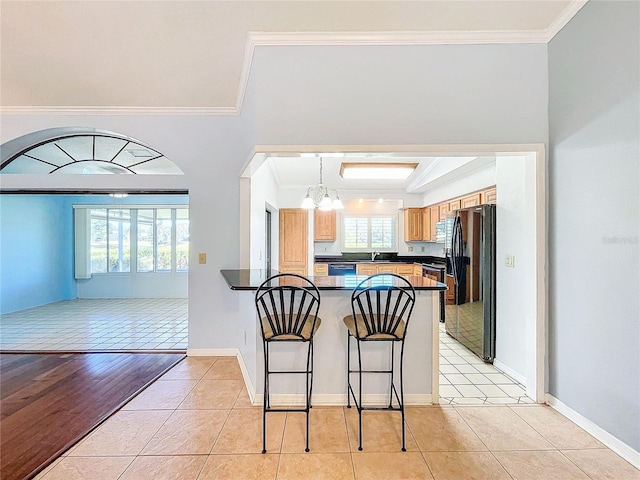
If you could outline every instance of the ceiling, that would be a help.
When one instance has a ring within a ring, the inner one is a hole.
[[[0,6],[0,41],[2,48],[0,79],[2,110],[7,112],[34,109],[49,111],[76,109],[84,111],[177,111],[215,113],[237,113],[241,107],[254,49],[278,45],[406,45],[444,43],[544,43],[554,36],[584,4],[586,0],[544,0],[350,1],[245,1],[233,0],[113,1],[1,1]]]
[[[443,157],[403,156],[392,154],[362,154],[354,153],[322,156],[323,183],[329,188],[338,190],[343,196],[345,191],[352,194],[363,193],[405,193],[418,194],[453,181],[479,169],[495,164],[495,156]],[[294,188],[314,186],[319,182],[320,170],[320,157],[294,156],[283,157],[271,156],[265,162],[265,167],[270,168],[277,183],[280,188]],[[372,180],[341,178],[340,173],[341,162],[392,163],[418,163],[418,168],[405,180],[392,180],[388,179]]]

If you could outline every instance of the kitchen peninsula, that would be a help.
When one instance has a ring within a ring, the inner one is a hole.
[[[336,276],[310,277],[321,292],[320,315],[322,323],[314,339],[314,372],[313,405],[346,405],[347,338],[342,318],[351,313],[350,299],[353,288],[367,276],[348,275]],[[446,285],[423,276],[407,276],[416,291],[416,299],[406,340],[404,364],[404,383],[406,404],[427,405],[432,403],[433,388],[437,388],[438,376],[433,359],[437,352],[440,292],[446,290]],[[220,270],[230,289],[237,293],[238,307],[242,324],[243,337],[239,343],[243,373],[249,394],[255,404],[262,404],[263,375],[262,341],[255,311],[254,300],[255,291],[268,276],[279,272],[274,271],[241,269],[237,270]],[[284,405],[301,405],[304,401],[304,385],[300,375],[284,375],[271,380],[272,403]],[[388,381],[378,374],[369,379],[365,374],[363,378],[363,396],[368,403],[388,403]],[[272,368],[290,368],[292,360],[298,361],[303,358],[303,352],[298,343],[289,343],[270,353]],[[388,345],[374,344],[363,356],[365,362],[373,368],[388,368]]]

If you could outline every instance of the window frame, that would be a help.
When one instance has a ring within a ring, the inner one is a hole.
[[[147,205],[133,204],[77,204],[73,206],[77,220],[75,224],[76,248],[75,260],[76,264],[76,279],[98,276],[146,275],[150,274],[167,275],[189,275],[189,264],[185,270],[177,270],[177,232],[178,210],[186,210],[189,215],[190,208],[189,204],[151,204]],[[109,272],[108,254],[109,244],[107,239],[107,272],[91,272],[91,228],[92,210],[105,210],[105,218],[108,228],[109,210],[129,210],[130,233],[129,231],[130,249],[129,272]],[[153,270],[138,271],[138,210],[153,210],[153,256],[152,260]],[[171,252],[171,266],[169,270],[157,271],[158,250],[156,246],[157,238],[157,210],[167,210],[171,212],[170,220],[171,224],[170,244]],[[190,252],[187,256],[187,262],[190,263]],[[190,215],[186,221],[190,221]]]
[[[397,213],[379,213],[374,214],[341,214],[341,251],[347,253],[357,253],[377,251],[380,252],[398,252],[398,242],[399,218]],[[365,218],[368,220],[367,225],[367,246],[360,248],[346,248],[346,221],[351,218]],[[393,241],[393,245],[390,247],[383,248],[371,246],[372,228],[371,219],[375,218],[391,218],[393,222],[393,231],[392,235]]]

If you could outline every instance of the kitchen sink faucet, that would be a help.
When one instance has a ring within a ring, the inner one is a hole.
[[[374,261],[376,256],[380,254],[381,253],[377,252],[373,251],[375,252],[371,252],[371,261]]]

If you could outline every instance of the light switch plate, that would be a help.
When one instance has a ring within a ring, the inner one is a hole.
[[[206,253],[199,253],[198,260],[199,260],[199,264],[206,264]]]
[[[513,255],[506,255],[505,258],[505,266],[510,267],[515,267],[515,256]]]

